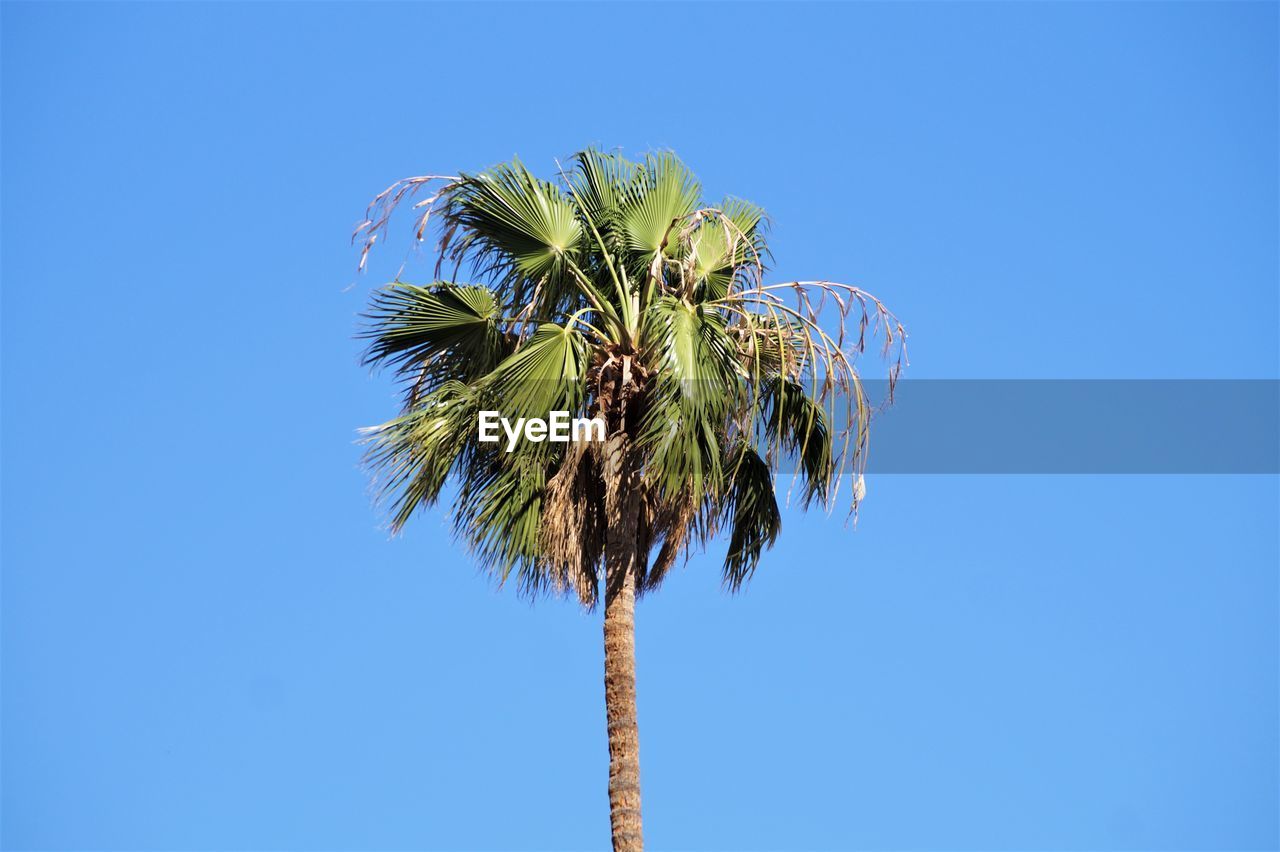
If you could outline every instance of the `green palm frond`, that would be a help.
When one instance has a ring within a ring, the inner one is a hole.
[[[442,191],[444,234],[440,253],[460,263],[470,260],[480,276],[492,278],[502,292],[501,303],[532,311],[533,319],[549,319],[577,307],[584,300],[616,324],[616,312],[608,303],[608,292],[597,289],[597,282],[582,270],[589,244],[579,210],[571,196],[556,184],[536,178],[519,161],[494,167],[477,175],[464,175]]]
[[[375,473],[379,497],[389,504],[391,530],[398,532],[418,507],[429,507],[436,502],[451,470],[465,458],[474,435],[477,407],[475,393],[461,382],[450,381],[420,399],[412,410],[382,425],[365,430],[365,443],[369,445],[365,460],[366,466]]]
[[[698,502],[706,491],[718,491],[720,484],[723,434],[730,413],[739,402],[742,391],[741,374],[733,341],[727,333],[724,316],[666,295],[650,306],[642,338],[646,352],[655,374],[649,393],[649,409],[640,425],[640,445],[650,456],[647,477],[663,494],[672,495],[688,490]]]
[[[738,393],[738,379],[745,374],[738,362],[735,343],[728,333],[725,318],[717,312],[664,295],[650,307],[641,339],[656,373],[656,390],[659,396],[669,396],[679,400],[682,410],[713,418],[722,418],[733,404]]]
[[[722,452],[723,436],[709,420],[688,418],[679,408],[678,402],[662,400],[653,402],[641,426],[639,442],[646,454],[645,481],[663,500],[675,500],[682,492],[690,492],[698,502],[709,494],[718,494],[723,480]]]
[[[622,225],[628,248],[640,259],[642,268],[647,267],[658,253],[669,247],[674,249],[674,242],[668,238],[681,220],[699,208],[701,201],[701,187],[694,175],[674,154],[660,153],[647,156],[627,191],[627,197],[621,213]]]
[[[767,223],[763,209],[745,200],[734,198],[726,198],[719,207],[726,220],[725,228],[731,235],[732,252],[727,264],[718,270],[719,274],[739,281],[742,285],[760,284],[770,258],[766,237]]]
[[[442,379],[453,378],[469,381],[490,371],[506,354],[506,342],[498,324],[499,312],[492,293],[488,288],[440,282],[428,288],[396,282],[375,293],[370,311],[366,315],[370,327],[360,336],[371,341],[363,359],[367,365],[389,365],[410,376],[424,370],[435,371]]]
[[[541,325],[521,347],[480,381],[480,386],[485,403],[509,418],[546,418],[551,411],[577,412],[582,408],[585,392],[585,376],[588,364],[587,347],[583,336],[573,328],[547,323]]]
[[[534,595],[548,584],[548,577],[543,570],[539,531],[548,476],[548,461],[526,453],[506,454],[496,450],[479,456],[462,481],[454,507],[455,529],[471,546],[480,564],[504,583],[514,571],[523,591]]]
[[[770,467],[758,453],[743,441],[733,448],[725,462],[725,469],[734,471],[732,481],[722,505],[722,511],[730,530],[729,545],[722,570],[724,583],[731,590],[737,591],[750,578],[758,564],[764,549],[772,546],[781,528],[781,519],[774,491]]]
[[[565,259],[576,257],[582,249],[583,231],[572,203],[556,185],[535,177],[519,162],[500,165],[474,176],[464,176],[446,190],[444,218],[463,232],[458,245],[502,268],[510,267],[530,280],[564,272]]]
[[[694,297],[698,302],[725,298],[738,271],[734,260],[739,239],[729,226],[718,220],[709,222],[696,229],[689,237],[692,274],[694,278]]]
[[[619,155],[590,149],[575,154],[571,160],[573,168],[567,178],[578,198],[583,215],[591,220],[602,233],[618,237],[618,218],[627,197],[628,190],[635,182],[639,166]],[[612,241],[609,246],[611,251],[619,251],[623,246],[619,241]]]
[[[833,442],[826,411],[800,383],[781,377],[772,377],[766,383],[764,398],[763,424],[770,439],[776,440],[783,451],[794,456],[798,461],[805,485],[804,498],[806,505],[814,499],[826,500],[836,474]]]

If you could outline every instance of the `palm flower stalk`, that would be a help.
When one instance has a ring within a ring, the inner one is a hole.
[[[397,182],[375,198],[355,236],[362,242],[361,269],[398,207],[413,205],[415,241],[439,235],[434,280],[426,285],[396,280],[375,292],[367,315],[365,363],[392,369],[403,383],[404,408],[397,417],[366,431],[367,461],[396,532],[419,510],[435,505],[452,481],[452,515],[457,534],[501,583],[513,578],[522,592],[572,595],[589,611],[603,601],[606,709],[610,760],[609,791],[613,849],[643,849],[635,692],[634,611],[636,599],[657,589],[675,563],[727,532],[722,582],[733,592],[743,588],[782,526],[773,477],[792,461],[803,505],[835,506],[842,479],[857,478],[847,500],[857,508],[872,410],[854,362],[875,334],[881,336],[891,388],[905,360],[905,330],[877,298],[852,285],[820,280],[766,284],[767,245],[763,210],[735,198],[710,206],[693,174],[672,154],[657,152],[634,162],[615,154],[585,149],[546,181],[515,160],[472,175],[414,177]],[[479,412],[498,411],[509,418],[545,418],[559,410],[604,421],[605,440],[597,442],[521,442],[514,449],[478,440]]]

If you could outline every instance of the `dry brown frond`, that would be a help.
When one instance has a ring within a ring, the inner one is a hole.
[[[778,353],[794,353],[795,358],[780,357],[782,375],[788,380],[807,385],[831,423],[840,425],[833,437],[837,461],[832,476],[835,481],[827,507],[832,508],[845,472],[860,478],[866,467],[871,409],[855,360],[865,351],[868,340],[878,334],[883,337],[882,355],[887,358],[896,350],[888,372],[888,397],[885,402],[891,402],[896,380],[907,361],[905,328],[878,298],[852,285],[826,281],[795,281],[770,285],[761,284],[732,292],[716,304],[734,318],[732,327],[743,348],[741,356],[757,374],[763,373],[769,359],[759,339],[766,333]],[[775,459],[776,446],[766,449],[771,464]],[[794,305],[786,305],[785,292],[794,296]],[[856,511],[858,496],[855,490],[851,510]]]
[[[392,215],[401,203],[416,196],[418,192],[435,181],[453,182],[459,179],[455,176],[425,175],[398,180],[378,194],[367,206],[365,220],[357,226],[352,235],[352,243],[363,234],[363,242],[357,271],[363,271],[369,254],[379,236],[385,234]],[[415,221],[415,242],[423,241],[435,203],[442,193],[438,192],[428,198],[413,205],[415,210],[425,208]]]
[[[598,595],[598,570],[603,554],[605,538],[605,519],[603,515],[603,496],[600,492],[599,477],[589,443],[571,442],[558,472],[549,481],[546,490],[539,533],[551,586],[558,594],[573,590],[584,607],[590,609],[595,605]]]
[[[681,555],[688,557],[690,547],[698,537],[698,506],[687,494],[670,503],[656,505],[650,497],[651,492],[646,490],[644,513],[647,528],[641,552],[647,555],[658,540],[662,540],[662,545],[652,564],[646,568],[637,583],[637,595],[657,589],[670,569]]]

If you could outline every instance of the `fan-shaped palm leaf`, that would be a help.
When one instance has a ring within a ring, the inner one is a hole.
[[[506,341],[498,325],[499,311],[491,290],[477,286],[462,286],[442,281],[431,287],[414,286],[397,282],[375,293],[371,310],[366,316],[371,326],[362,336],[371,341],[364,358],[366,364],[378,365],[389,364],[411,377],[425,369],[434,369],[442,379],[455,378],[467,381],[490,372],[506,354]]]

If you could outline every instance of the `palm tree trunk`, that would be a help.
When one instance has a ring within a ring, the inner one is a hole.
[[[613,848],[617,852],[639,852],[643,849],[639,768],[638,725],[636,715],[634,626],[634,577],[630,578],[606,603],[604,626],[605,660],[605,689],[610,759],[609,791]]]
[[[610,760],[609,792],[613,849],[617,852],[643,852],[636,696],[634,615],[638,552],[639,492],[634,470],[629,462],[628,438],[616,434],[606,447],[606,506],[607,514],[604,636],[605,692]]]

